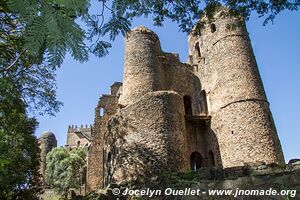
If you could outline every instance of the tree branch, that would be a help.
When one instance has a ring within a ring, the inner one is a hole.
[[[22,55],[23,54],[25,53],[27,49],[24,49],[12,63],[7,67],[3,70],[1,71],[7,71],[11,69],[16,63],[20,58]]]

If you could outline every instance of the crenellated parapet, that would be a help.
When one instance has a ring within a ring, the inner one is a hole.
[[[83,125],[79,125],[81,126],[73,125],[69,125],[68,128],[67,132],[69,133],[74,132],[84,132],[88,133],[92,131],[92,126],[90,123],[89,125],[87,124]]]
[[[93,126],[91,125],[87,125],[87,124],[85,125],[79,125],[81,126],[74,125],[70,125],[68,126],[67,135],[66,147],[70,148],[81,147],[88,147],[92,139],[93,131]]]

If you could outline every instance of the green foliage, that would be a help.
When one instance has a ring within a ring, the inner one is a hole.
[[[36,119],[28,118],[25,111],[26,107],[20,98],[18,93],[15,92],[13,84],[7,79],[0,79],[0,91],[1,95],[0,100],[0,175],[0,199],[35,199],[37,193],[40,190],[39,185],[39,149],[36,137],[34,135],[34,131],[37,125]]]
[[[43,49],[37,50],[38,54],[32,53],[26,46],[26,23],[34,17],[34,13],[21,19],[20,16],[32,10],[31,8],[25,9],[29,1],[19,1],[20,4],[15,7],[17,9],[24,9],[19,14],[13,13],[11,9],[9,8],[11,1],[0,1],[0,8],[0,94],[0,161],[0,199],[34,199],[40,188],[38,168],[39,168],[39,149],[36,137],[33,135],[37,125],[36,119],[28,117],[26,110],[28,109],[35,112],[53,114],[58,111],[61,103],[56,100],[55,85],[55,77],[54,68],[48,67],[44,60],[43,55]],[[36,41],[40,41],[37,37]]]
[[[45,62],[46,65],[54,68],[61,65],[67,52],[71,54],[75,60],[82,62],[87,60],[89,51],[99,57],[107,55],[108,50],[111,46],[108,42],[100,39],[107,35],[113,41],[119,33],[124,35],[130,28],[132,20],[137,17],[151,17],[155,25],[162,26],[164,21],[168,19],[178,23],[180,31],[190,32],[192,28],[204,13],[211,17],[216,8],[221,5],[227,5],[233,12],[241,15],[247,19],[254,11],[261,17],[265,17],[265,23],[274,20],[275,16],[284,10],[298,10],[300,4],[300,0],[277,0],[271,1],[233,0],[217,1],[187,0],[183,1],[177,0],[159,0],[155,1],[143,0],[100,0],[96,1],[84,0],[50,0],[46,1],[28,0],[9,0],[0,2],[1,18],[9,18],[14,21],[14,31],[21,37],[23,42],[22,47],[28,54]],[[97,14],[89,12],[90,3],[96,4],[92,6],[100,8]],[[85,24],[81,27],[79,18]],[[1,19],[1,24],[6,20]]]
[[[158,0],[154,1],[144,0],[103,0],[93,1],[101,10],[97,13],[89,12],[90,0],[48,0],[44,1],[32,0],[7,0],[0,2],[0,120],[0,198],[17,199],[22,195],[31,198],[38,191],[37,182],[38,150],[35,137],[33,135],[37,123],[34,119],[27,116],[26,109],[42,114],[46,113],[52,115],[58,111],[62,103],[56,100],[55,70],[62,64],[67,53],[80,62],[87,61],[90,52],[99,57],[107,55],[112,43],[101,39],[108,37],[113,42],[119,34],[125,35],[129,30],[133,19],[139,17],[151,17],[155,25],[162,26],[165,20],[169,19],[177,23],[180,31],[189,32],[195,24],[200,30],[204,25],[196,22],[205,13],[210,19],[218,6],[225,5],[229,7],[233,14],[240,15],[247,20],[251,13],[255,12],[261,17],[265,17],[265,23],[274,20],[275,16],[284,10],[299,10],[300,0],[279,0],[267,1],[259,0],[255,1],[249,0],[202,1],[198,0]],[[84,162],[83,154],[59,152],[63,159],[61,163],[59,159],[54,159],[52,163],[59,162],[58,168],[49,164],[48,175],[49,185],[56,187],[63,191],[77,185],[79,179],[77,171]],[[229,29],[235,29],[231,25]],[[61,180],[56,179],[58,176]]]
[[[53,190],[46,189],[43,191],[44,192],[40,194],[39,197],[44,200],[62,200],[63,198],[62,196]]]
[[[85,153],[84,149],[80,148],[69,150],[65,148],[53,148],[47,155],[47,159],[45,176],[47,187],[52,188],[65,195],[71,187],[76,189],[80,187],[81,183],[82,175],[82,171],[85,164]]]
[[[12,87],[11,90],[18,94],[27,108],[40,114],[47,113],[53,115],[57,112],[62,104],[56,100],[56,96],[55,73],[55,69],[48,66],[46,62],[43,59],[43,53],[33,56],[26,47],[27,43],[26,42],[24,27],[21,20],[9,12],[8,6],[6,2],[1,2],[0,5],[1,26],[0,31],[0,78],[3,79],[1,82],[3,89],[7,87],[8,81]],[[32,45],[35,50],[39,48],[33,42]],[[10,93],[4,93],[1,95],[7,95]],[[36,42],[38,42],[39,38],[36,38]],[[38,52],[42,52],[42,50],[38,50]],[[21,1],[24,3],[28,1]]]
[[[12,70],[6,73],[2,73],[0,76],[2,80],[1,84],[9,82],[13,88],[14,92],[20,94],[20,97],[32,113],[36,113],[37,112],[42,115],[42,114],[47,113],[52,115],[60,109],[62,103],[56,100],[56,93],[55,74],[53,70],[44,65],[33,65],[27,67],[21,66],[17,66]],[[8,86],[8,85],[0,85],[4,88]]]
[[[134,18],[143,16],[152,18],[155,26],[162,26],[164,21],[168,19],[178,24],[180,30],[184,32],[190,32],[196,24],[201,16],[205,14],[211,19],[217,7],[224,5],[230,8],[232,14],[241,16],[247,20],[253,12],[257,13],[260,17],[265,17],[264,25],[273,20],[282,10],[298,10],[300,5],[300,0],[284,0],[266,1],[260,0],[256,1],[248,0],[228,0],[222,1],[216,0],[212,1],[192,0],[187,0],[183,1],[179,0],[158,0],[154,1],[144,0],[113,0],[109,1],[105,0],[98,0],[102,8],[101,12],[93,15],[90,15],[93,22],[88,24],[90,36],[94,36],[98,34],[103,35],[109,33],[111,41],[114,40],[116,36],[120,33],[124,34],[124,32],[128,31],[132,21]],[[103,14],[105,9],[111,12],[111,16],[106,22]]]
[[[53,0],[49,1],[23,0],[9,0],[5,6],[6,10],[5,11],[13,16],[20,26],[20,31],[24,39],[24,47],[33,57],[44,55],[44,61],[51,67],[60,66],[67,52],[70,52],[74,59],[82,62],[88,60],[88,51],[83,42],[84,40],[84,32],[74,21],[76,17],[85,15],[89,4],[88,0]]]

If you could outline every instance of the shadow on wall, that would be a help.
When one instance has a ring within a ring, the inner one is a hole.
[[[170,166],[174,166],[174,163],[169,163],[173,161],[164,160],[154,148],[150,148],[147,145],[140,142],[126,142],[126,134],[125,129],[116,128],[115,131],[107,132],[105,140],[108,141],[114,141],[104,149],[104,185],[108,185],[110,183],[121,183],[117,180],[121,180],[125,182],[133,181],[138,179],[138,177],[147,177],[160,174],[161,172],[172,171]],[[207,129],[212,146],[206,148],[209,150],[206,155],[202,155],[198,152],[193,152],[190,157],[191,170],[197,170],[203,167],[211,167],[222,168],[222,164],[219,147],[215,134],[208,124]],[[113,120],[116,126],[118,123],[120,126],[120,121]],[[131,131],[135,128],[134,127],[130,127]]]
[[[177,165],[176,160],[181,160],[178,155],[174,155],[169,148],[170,147],[157,145],[152,138],[147,136],[147,135],[151,134],[135,127],[128,118],[124,118],[120,115],[113,116],[108,123],[107,130],[104,137],[105,144],[104,147],[104,184],[105,186],[111,183],[115,183],[119,184],[122,182],[128,182],[136,180],[141,177],[145,177],[157,175],[165,171],[181,171]],[[167,135],[162,134],[162,136],[157,138],[159,144],[167,144],[168,137],[164,137]]]
[[[208,152],[208,156],[213,156],[213,160],[216,167],[219,168],[223,168],[223,166],[222,162],[220,149],[218,141],[216,134],[212,128],[211,129],[211,124],[209,121],[209,124],[207,126],[208,139],[211,141],[210,150]],[[233,154],[236,152],[232,152]]]
[[[173,150],[177,148],[168,146],[169,139],[168,134],[159,134],[155,136],[151,136],[151,130],[139,128],[141,124],[137,124],[134,120],[130,118],[130,111],[126,117],[121,113],[115,115],[108,121],[104,138],[103,163],[103,175],[104,187],[110,183],[128,182],[143,176],[153,176],[165,171],[182,171],[179,167],[182,160]],[[203,109],[197,116],[191,116],[192,112],[190,107],[192,103],[188,97],[183,97],[183,105],[189,112],[184,116],[194,125],[199,127],[194,129],[198,136],[194,138],[190,135],[186,135],[191,138],[186,140],[188,145],[192,145],[188,155],[186,153],[186,161],[189,161],[190,168],[185,170],[196,170],[202,167],[211,167],[222,168],[222,162],[218,140],[214,131],[211,127],[210,117],[207,114],[207,108]],[[197,143],[195,138],[200,138],[201,143]],[[200,149],[195,147],[203,145]],[[190,131],[185,134],[192,134]],[[205,114],[204,118],[201,114]],[[204,104],[207,104],[206,99]],[[208,107],[206,105],[202,107]]]
[[[196,171],[197,170],[204,167],[209,168],[222,168],[222,162],[220,154],[220,150],[217,138],[215,132],[211,129],[210,118],[201,116],[202,117],[196,116],[186,116],[187,138],[188,151],[188,155],[190,163],[190,170]]]

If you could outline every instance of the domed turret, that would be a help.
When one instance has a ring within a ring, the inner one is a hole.
[[[125,54],[124,75],[123,94],[119,104],[126,105],[131,104],[147,93],[160,90],[162,88],[161,77],[161,64],[159,60],[159,57],[162,53],[159,40],[157,34],[145,27],[140,26],[127,33],[125,41]]]
[[[42,138],[55,137],[54,133],[53,133],[50,131],[47,131],[43,132],[41,136]]]

